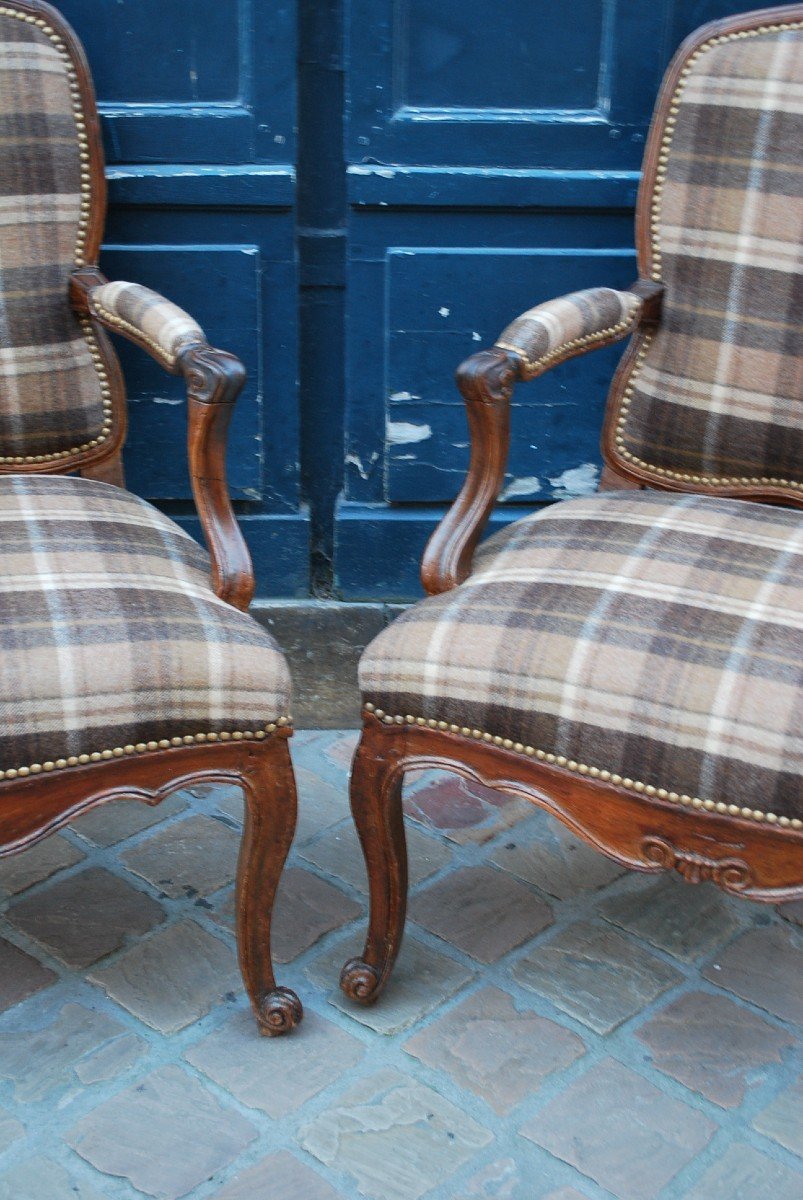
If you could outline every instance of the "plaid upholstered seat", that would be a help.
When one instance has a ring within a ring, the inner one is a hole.
[[[146,502],[111,485],[75,477],[0,476],[0,552],[3,564],[0,593],[0,770],[7,771],[134,746],[155,749],[155,745],[256,734],[285,720],[290,700],[290,681],[284,658],[272,638],[252,618],[217,598],[211,587],[209,557],[187,534]]]
[[[443,722],[480,737],[483,733],[565,767],[691,805],[736,813],[744,807],[786,825],[803,817],[803,520],[798,512],[736,500],[645,492],[616,492],[563,503],[517,522],[488,541],[476,555],[474,572],[460,587],[417,604],[376,638],[363,657],[359,676],[366,700],[388,715]]]

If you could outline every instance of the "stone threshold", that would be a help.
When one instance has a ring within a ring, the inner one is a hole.
[[[357,666],[362,652],[369,642],[406,607],[395,604],[311,600],[255,601],[250,612],[276,639],[289,661],[294,687],[293,717],[295,728],[356,728],[360,726],[360,698],[357,683]]]

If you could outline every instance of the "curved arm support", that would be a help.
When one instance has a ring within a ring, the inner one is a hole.
[[[232,508],[226,473],[227,432],[234,404],[245,382],[246,374],[242,363],[231,354],[204,345],[189,347],[178,355],[177,365],[186,380],[188,397],[188,448],[190,477],[195,503],[212,561],[213,586],[217,596],[246,612],[253,596],[254,578],[250,555]]]
[[[509,445],[509,407],[514,383],[518,376],[518,362],[514,356],[498,347],[473,355],[458,368],[456,381],[466,403],[471,442],[469,470],[456,500],[429,540],[422,559],[421,576],[424,588],[431,595],[449,590],[465,580],[470,573],[473,553],[503,484]]]
[[[534,308],[512,322],[491,349],[474,354],[457,369],[457,383],[466,403],[471,442],[469,470],[458,496],[428,542],[422,559],[421,580],[429,595],[451,590],[470,575],[473,553],[503,485],[509,446],[509,407],[515,381],[531,379],[563,361],[628,336],[639,325],[656,325],[660,320],[663,285],[640,279],[626,293],[603,287],[574,293]]]
[[[235,356],[210,346],[194,321],[174,305],[148,290],[131,284],[111,285],[97,268],[87,266],[71,273],[70,298],[73,308],[140,346],[170,373],[183,375],[187,385],[189,470],[194,499],[212,562],[212,578],[215,594],[243,611],[247,610],[255,589],[251,557],[234,515],[226,477],[226,441],[231,412],[247,376],[241,362]],[[127,318],[111,319],[104,304],[97,304],[97,294],[108,299],[117,295],[120,304],[125,298]],[[156,318],[160,309],[166,320],[161,326]]]

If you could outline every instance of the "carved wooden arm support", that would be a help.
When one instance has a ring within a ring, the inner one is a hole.
[[[169,372],[185,376],[188,400],[188,446],[189,470],[194,499],[212,562],[212,578],[215,594],[245,612],[253,596],[254,582],[251,558],[233,511],[226,476],[226,446],[228,426],[235,403],[246,379],[244,366],[235,356],[209,346],[200,327],[184,311],[150,290],[130,283],[110,284],[96,267],[75,270],[71,277],[71,303],[76,311],[86,313],[99,323],[139,345]]]
[[[428,542],[422,561],[421,576],[424,588],[430,595],[446,591],[463,582],[470,575],[473,553],[503,485],[509,445],[509,409],[514,383],[532,379],[559,363],[628,336],[639,325],[658,323],[663,286],[641,279],[626,292],[606,288],[588,289],[540,305],[517,318],[490,349],[471,356],[457,370],[457,383],[466,403],[471,440],[469,470],[458,496]]]

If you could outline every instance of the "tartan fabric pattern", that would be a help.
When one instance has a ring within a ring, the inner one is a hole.
[[[794,511],[733,499],[630,490],[568,501],[514,523],[479,549],[473,573],[460,587],[417,603],[377,637],[364,652],[359,680],[365,700],[389,714],[440,720],[499,736],[649,785],[719,804],[744,806],[790,818],[803,818],[803,518]]]
[[[803,29],[788,28],[706,43],[676,94],[677,116],[664,133],[665,179],[659,173],[653,196],[652,273],[665,284],[662,319],[644,357],[630,377],[632,393],[618,427],[619,453],[660,479],[673,472],[723,486],[764,482],[803,485],[803,340],[801,336],[803,209],[801,178],[803,166]]]
[[[66,66],[54,43],[43,30],[12,15],[0,15],[0,457],[55,455],[83,445],[104,434],[104,395],[85,332],[68,305],[68,277],[77,260],[83,183],[76,122]]]
[[[506,328],[495,345],[517,355],[522,365],[522,379],[530,379],[557,362],[568,353],[621,337],[633,329],[643,305],[635,294],[600,287],[575,292],[539,305],[520,315]]]
[[[289,713],[290,683],[285,661],[275,642],[254,619],[219,600],[211,589],[209,557],[185,532],[143,500],[110,485],[82,478],[9,475],[0,479],[0,662],[0,770],[143,742],[209,732],[257,730]]]
[[[152,350],[168,365],[173,366],[177,354],[183,346],[207,341],[203,330],[186,312],[151,289],[134,283],[117,281],[100,286],[92,291],[89,302],[91,311],[103,321],[126,330]]]

